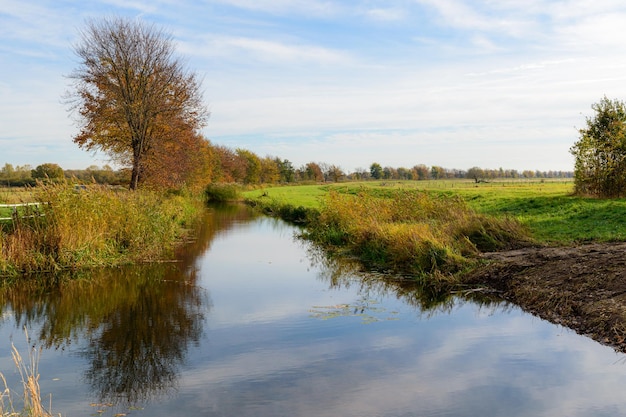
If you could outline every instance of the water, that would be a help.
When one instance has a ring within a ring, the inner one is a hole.
[[[624,356],[575,333],[533,317],[508,304],[492,300],[449,295],[436,297],[389,277],[361,274],[349,263],[329,260],[294,237],[295,229],[282,222],[233,208],[210,213],[197,241],[180,254],[182,262],[105,271],[69,280],[59,275],[43,284],[3,293],[0,299],[0,370],[19,393],[21,380],[11,360],[11,343],[23,356],[29,352],[23,329],[27,327],[31,346],[42,349],[39,364],[41,392],[52,397],[52,411],[68,416],[106,415],[167,416],[391,416],[626,416],[626,361]]]

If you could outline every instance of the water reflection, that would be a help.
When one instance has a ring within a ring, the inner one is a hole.
[[[419,313],[425,316],[449,312],[465,303],[469,303],[492,310],[507,311],[515,306],[491,293],[473,289],[452,291],[437,286],[427,285],[410,277],[381,273],[364,270],[362,264],[355,260],[350,258],[334,256],[311,244],[306,250],[312,267],[318,270],[318,279],[328,284],[329,288],[337,290],[348,289],[356,287],[361,301],[355,304],[354,308],[360,310],[368,309],[368,304],[377,297],[384,297],[393,296],[407,305],[413,306]],[[344,311],[346,306],[340,306]]]
[[[211,306],[209,292],[197,285],[198,268],[195,262],[198,256],[206,251],[215,237],[236,224],[249,221],[256,216],[252,211],[236,206],[228,206],[207,211],[192,240],[177,254],[178,262],[89,271],[78,274],[67,272],[54,275],[33,277],[29,282],[0,290],[0,317],[13,317],[15,328],[31,328],[31,339],[46,349],[65,349],[73,345],[80,345],[79,355],[87,360],[88,364],[83,377],[102,402],[129,405],[147,401],[175,390],[180,369],[189,346],[198,343],[203,332],[203,321]]]
[[[611,352],[593,342],[531,318],[506,303],[480,293],[468,292],[453,294],[422,287],[407,279],[362,271],[358,263],[330,256],[293,237],[297,230],[275,219],[259,218],[245,210],[229,207],[210,212],[196,238],[179,256],[182,262],[104,271],[73,279],[58,275],[30,286],[0,292],[0,308],[5,321],[0,336],[7,333],[8,321],[28,326],[40,344],[51,349],[42,354],[43,393],[53,392],[55,407],[66,415],[89,415],[91,400],[119,404],[125,414],[132,405],[146,408],[133,414],[168,417],[181,415],[248,416],[393,416],[602,415],[621,415],[626,377]],[[86,393],[76,379],[94,392]]]
[[[38,285],[21,286],[2,292],[3,306],[12,310],[16,327],[30,327],[32,337],[45,348],[65,349],[74,343],[81,346],[79,354],[89,361],[84,374],[85,379],[102,402],[133,404],[170,391],[175,388],[178,371],[189,345],[198,341],[201,335],[204,315],[210,305],[208,294],[194,284],[194,274],[181,275],[176,265],[157,265],[143,268],[125,268],[114,271],[101,271],[94,273],[87,279],[60,277],[47,281],[41,280]]]

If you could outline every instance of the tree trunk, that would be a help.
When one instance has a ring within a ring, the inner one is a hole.
[[[131,179],[129,187],[130,190],[136,190],[139,184],[141,175],[141,154],[136,151],[134,153],[132,171],[131,175]]]

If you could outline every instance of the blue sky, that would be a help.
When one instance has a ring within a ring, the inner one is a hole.
[[[36,0],[0,0],[0,164],[33,165],[54,161],[66,169],[108,164],[108,156],[81,151],[71,140],[78,130],[62,98],[71,85],[67,77],[79,63],[72,50],[86,19],[119,15],[154,23],[173,34],[178,52],[203,80],[204,99],[212,114],[203,133],[215,144],[248,149],[261,156],[277,156],[291,161],[297,167],[312,161],[339,165],[346,171],[369,167],[373,161],[385,166],[406,167],[422,164],[464,169],[471,167],[544,170],[573,170],[573,160],[569,151],[594,104],[604,96],[626,101],[626,3],[620,0],[523,0],[355,0],[351,1],[313,0],[114,0],[90,1]]]

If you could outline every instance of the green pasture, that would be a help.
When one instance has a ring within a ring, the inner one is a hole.
[[[0,187],[0,205],[9,204],[15,204],[36,202],[32,188],[14,187],[10,188],[6,187]],[[0,219],[12,217],[14,209],[10,207],[0,207]],[[16,209],[20,215],[27,215],[33,208],[20,207]]]
[[[572,195],[573,182],[560,180],[533,180],[497,181],[486,183],[477,183],[467,180],[438,180],[436,181],[376,181],[298,186],[271,187],[245,192],[244,197],[255,200],[271,200],[278,203],[309,208],[318,208],[324,196],[331,190],[353,194],[365,192],[379,196],[383,198],[394,190],[417,189],[433,194],[457,195],[464,199],[471,208],[480,213],[500,217],[513,217],[528,227],[536,240],[550,244],[571,244],[587,241],[626,241],[626,199],[602,199],[581,197]]]

